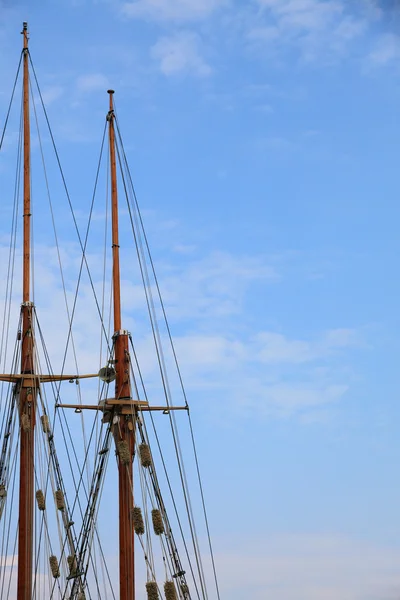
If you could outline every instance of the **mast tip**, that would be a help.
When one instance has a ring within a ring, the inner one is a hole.
[[[28,23],[27,22],[23,22],[23,31],[26,31],[28,27]]]
[[[114,90],[110,89],[106,91],[108,92],[106,93],[109,93],[111,95],[115,93]]]

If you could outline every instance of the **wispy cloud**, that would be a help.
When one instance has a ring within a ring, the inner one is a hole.
[[[121,11],[126,17],[133,18],[142,18],[160,21],[193,21],[206,18],[219,8],[227,5],[227,0],[138,0],[133,2],[126,2],[122,4]]]
[[[212,319],[230,316],[237,314],[241,311],[245,296],[250,286],[256,282],[272,283],[279,280],[279,275],[271,259],[263,255],[257,256],[236,255],[225,252],[214,252],[207,256],[197,257],[178,266],[163,265],[164,276],[161,283],[164,300],[167,306],[170,317],[174,319]]]
[[[342,535],[334,534],[314,535],[310,534],[280,535],[275,534],[263,540],[255,539],[245,541],[240,544],[241,552],[236,554],[227,548],[226,553],[219,553],[217,557],[220,575],[225,595],[236,598],[242,598],[247,595],[257,600],[263,600],[269,595],[273,595],[279,589],[279,600],[333,600],[337,598],[344,600],[395,600],[399,597],[400,581],[398,566],[400,551],[398,547],[382,546]],[[249,572],[253,573],[249,579]]]
[[[336,329],[324,333],[319,339],[310,341],[289,339],[280,333],[270,332],[262,332],[256,335],[256,340],[260,347],[257,356],[260,361],[266,363],[290,363],[297,364],[304,363],[320,359],[331,354],[340,349],[357,345],[360,343],[354,330],[344,329]]]
[[[348,390],[351,383],[351,377],[344,366],[354,348],[362,344],[356,331],[340,329],[322,333],[317,340],[294,339],[274,332],[263,332],[246,339],[242,337],[196,334],[176,338],[176,347],[183,371],[188,377],[191,392],[218,389],[221,402],[226,401],[232,409],[242,410],[250,408],[261,416],[284,418],[301,415],[306,411],[322,408],[340,400]]]
[[[374,48],[369,55],[370,64],[376,67],[385,66],[400,58],[400,38],[396,35],[391,33],[387,33],[378,40]]]
[[[212,70],[202,55],[202,42],[199,35],[188,31],[183,31],[171,36],[161,37],[151,49],[151,56],[158,62],[160,70],[164,75],[169,76],[175,75],[179,73],[184,73],[202,77],[210,75]]]
[[[100,73],[94,73],[81,76],[77,79],[76,85],[78,92],[85,93],[90,93],[102,90],[102,91],[106,90],[109,86],[108,80],[106,76]]]
[[[65,89],[61,86],[55,85],[57,86],[46,87],[42,93],[42,98],[45,105],[46,106],[48,106],[54,102],[61,97]]]
[[[259,10],[258,16],[247,34],[251,42],[270,46],[271,50],[287,51],[294,48],[300,51],[302,60],[309,62],[313,61],[328,62],[344,53],[350,43],[359,38],[367,28],[367,22],[363,11],[357,11],[357,5],[345,3],[341,0],[258,0]]]

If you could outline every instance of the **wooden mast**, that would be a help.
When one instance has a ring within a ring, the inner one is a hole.
[[[32,600],[33,542],[34,471],[34,434],[37,388],[28,387],[24,385],[23,377],[19,389],[20,435],[19,527],[18,534],[18,567],[17,600]],[[34,343],[32,318],[33,314],[33,304],[30,300],[30,257],[31,235],[30,154],[29,82],[29,60],[27,23],[23,23],[23,141],[24,145],[23,156],[24,163],[23,188],[24,197],[23,202],[23,302],[21,307],[22,325],[21,374],[34,374],[34,358],[33,353]]]
[[[115,395],[118,401],[126,401],[126,405],[120,405],[114,410],[113,433],[119,457],[118,473],[119,479],[119,542],[120,600],[135,600],[134,545],[134,532],[132,519],[133,499],[133,461],[135,437],[135,426],[131,402],[129,339],[129,333],[121,328],[121,310],[118,211],[118,204],[114,117],[113,98],[114,90],[108,90],[109,96],[109,109],[108,113],[111,179],[112,221],[113,290],[114,320],[114,352],[116,376]],[[127,464],[120,452],[121,444],[129,451],[129,460]],[[123,414],[124,406],[130,408],[130,415]]]

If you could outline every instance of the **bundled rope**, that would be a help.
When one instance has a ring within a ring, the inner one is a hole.
[[[58,510],[63,511],[65,508],[65,503],[64,496],[62,490],[58,490],[60,489],[56,490],[55,495],[56,505]]]
[[[0,498],[5,498],[7,496],[7,492],[6,488],[4,484],[1,484],[0,487]]]
[[[142,513],[141,508],[137,506],[135,506],[132,510],[132,519],[135,532],[138,535],[143,535],[145,532],[145,528]]]
[[[144,468],[147,468],[151,466],[152,462],[150,449],[148,445],[144,443],[143,443],[139,445],[139,451],[141,463]]]
[[[42,415],[41,418],[42,428],[44,433],[46,433],[50,432],[50,426],[49,422],[48,417],[47,415]]]
[[[70,576],[75,576],[77,572],[77,562],[75,556],[70,555],[70,556],[67,557],[67,561],[68,563]]]
[[[27,432],[31,430],[31,424],[30,419],[28,414],[24,413],[21,416],[21,426],[24,432]]]
[[[37,490],[36,495],[36,497],[38,508],[40,511],[44,511],[46,506],[45,503],[45,498],[42,490]]]
[[[154,531],[156,535],[160,535],[164,533],[164,525],[162,517],[160,511],[157,509],[153,509],[152,512],[152,519]]]
[[[173,581],[166,581],[164,585],[165,599],[168,600],[178,600],[175,585]]]
[[[151,581],[146,583],[147,599],[148,600],[159,600],[158,587],[156,582],[155,581]]]
[[[84,592],[82,591],[78,594],[77,599],[78,600],[86,600],[86,597]]]
[[[51,567],[52,574],[54,578],[59,578],[60,576],[59,565],[58,560],[56,556],[53,555],[49,557],[50,569]]]
[[[129,448],[127,442],[124,440],[122,440],[117,443],[118,452],[120,459],[123,464],[129,464],[131,459],[130,454]]]

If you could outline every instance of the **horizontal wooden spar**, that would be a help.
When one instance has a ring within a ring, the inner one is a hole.
[[[123,409],[122,414],[129,414],[123,411],[130,409],[130,413],[132,413],[132,408],[137,407],[138,412],[145,411],[162,411],[167,414],[170,410],[188,410],[188,407],[182,406],[177,407],[173,406],[168,407],[143,405],[141,401],[133,401],[129,403],[123,403]],[[59,408],[69,408],[81,410],[87,409],[88,410],[99,410],[103,412],[110,411],[115,406],[115,402],[114,405],[91,405],[69,404],[57,404],[56,407]]]
[[[5,381],[7,382],[16,383],[22,380],[23,382],[23,387],[33,387],[41,383],[45,383],[49,382],[75,380],[80,379],[93,378],[98,377],[98,374],[70,375],[59,375],[25,374],[0,374],[0,381]]]

